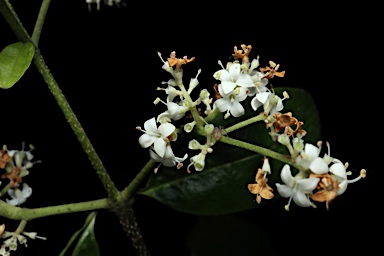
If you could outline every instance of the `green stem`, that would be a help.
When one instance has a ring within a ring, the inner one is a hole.
[[[21,221],[15,232],[16,234],[20,234],[24,231],[25,225],[26,227],[27,221],[25,220],[21,220]]]
[[[44,79],[62,111],[86,154],[87,154],[90,161],[103,185],[105,190],[110,198],[116,202],[120,200],[120,196],[118,191],[106,170],[101,160],[97,154],[90,141],[88,137],[84,131],[81,125],[62,92],[54,78],[46,65],[42,56],[39,51],[37,51],[34,58],[34,62]]]
[[[1,190],[0,195],[1,196],[3,196],[6,192],[7,194],[7,192],[10,188],[10,183],[9,183]]]
[[[36,50],[35,51],[34,62],[39,71],[42,75],[50,90],[75,134],[83,149],[87,155],[99,178],[103,185],[106,192],[111,199],[117,203],[120,199],[120,194],[107,172],[101,160],[97,154],[76,116],[70,106],[65,97],[47,66],[40,52],[39,48],[35,45]],[[34,43],[18,18],[16,13],[13,9],[8,0],[0,0],[0,11],[6,19],[6,20],[20,41]]]
[[[150,159],[142,169],[130,183],[121,193],[122,202],[123,201],[129,201],[132,197],[141,183],[148,175],[152,170],[153,172],[153,166],[154,166],[156,162],[154,160]]]
[[[37,46],[38,44],[42,29],[44,22],[48,9],[49,5],[51,0],[43,0],[38,16],[33,32],[32,36],[32,40],[35,44]]]
[[[109,207],[108,200],[106,199],[99,199],[95,200],[86,202],[66,204],[57,206],[53,206],[37,208],[32,209],[16,207],[8,204],[1,200],[0,201],[0,216],[10,219],[17,220],[23,220],[27,221],[38,218],[55,215],[65,214],[86,211],[100,209],[105,209]]]
[[[219,108],[215,108],[212,112],[208,114],[208,115],[205,119],[206,122],[209,123],[221,112],[217,109]]]
[[[196,120],[196,128],[200,130],[205,130],[203,129],[204,125],[204,121],[201,118],[201,117],[196,108],[196,106],[192,106],[194,107],[189,107],[189,109],[194,119],[195,122]],[[192,99],[187,91],[184,86],[182,82],[183,81],[178,81],[175,76],[175,78],[176,80],[178,85],[182,92],[184,97],[189,103],[189,104],[193,104],[193,103]]]
[[[225,128],[225,132],[230,133],[228,132],[232,132],[238,129],[242,128],[251,124],[257,122],[265,120],[265,116],[264,113],[260,113],[260,114],[254,117],[238,123],[230,127]]]
[[[293,163],[290,157],[276,152],[266,148],[241,141],[230,138],[225,136],[221,136],[220,141],[221,142],[231,145],[235,146],[248,150],[258,153],[264,156],[269,157],[282,162],[290,165],[295,168],[299,170],[299,171],[302,170],[302,167],[298,165]]]

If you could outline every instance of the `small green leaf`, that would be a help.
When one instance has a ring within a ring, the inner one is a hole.
[[[174,168],[161,168],[157,174],[153,174],[148,181],[146,187],[139,194],[149,196],[174,209],[183,212],[199,215],[217,215],[228,214],[258,207],[275,200],[279,197],[274,184],[280,181],[280,173],[283,163],[271,160],[272,174],[268,176],[270,186],[275,189],[275,197],[270,200],[262,200],[260,205],[255,202],[255,196],[248,191],[247,185],[255,182],[255,176],[257,169],[261,167],[262,156],[246,150],[221,143],[217,143],[213,148],[213,153],[207,155],[205,169],[201,172],[186,173],[183,169],[178,171]],[[303,128],[309,133],[304,137],[305,142],[315,143],[320,138],[320,119],[313,98],[305,90],[292,88],[275,88],[276,94],[280,96],[284,90],[289,93],[290,99],[284,101],[284,108],[283,113],[290,112],[300,121],[304,122]],[[259,122],[230,133],[229,137],[241,140],[271,149],[288,155],[287,149],[277,142],[272,141],[264,122]],[[217,126],[227,127],[257,115],[260,111],[254,112],[250,105],[251,97],[245,101],[245,115],[240,118],[230,118],[224,121],[222,113],[211,122]],[[188,143],[187,139],[184,143]]]
[[[72,256],[96,256],[100,255],[99,247],[95,238],[94,231],[94,225],[96,216],[96,212],[91,212],[88,216],[82,228],[75,232],[68,242],[66,246],[61,252],[59,256],[64,256],[68,250],[80,234],[82,234],[73,250]]]
[[[20,42],[6,46],[0,53],[0,88],[7,89],[11,87],[23,76],[25,72],[28,68],[33,58],[35,52],[35,48],[33,44],[29,42],[26,43]]]

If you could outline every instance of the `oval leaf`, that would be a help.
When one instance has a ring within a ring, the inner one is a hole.
[[[99,255],[99,250],[98,245],[94,237],[94,232],[93,229],[96,215],[96,211],[90,213],[87,217],[85,222],[82,228],[81,228],[72,235],[66,246],[61,252],[58,256],[64,256],[71,246],[75,241],[80,234],[82,233],[82,235],[78,242],[72,255],[95,255],[95,256]],[[90,254],[74,254],[75,252],[76,250],[80,250],[82,249],[78,248],[83,246],[84,240],[87,245],[90,245]],[[86,240],[90,238],[91,238],[91,244],[90,242]],[[90,232],[93,235],[89,236]]]
[[[26,43],[20,42],[6,46],[0,53],[0,88],[7,89],[11,87],[23,76],[25,72],[28,68],[33,58],[35,52],[35,48],[33,44],[29,42]]]
[[[84,230],[78,242],[73,251],[72,256],[99,256],[100,254],[99,247],[95,237],[94,231],[94,227],[96,215],[95,213],[94,215]]]
[[[139,194],[149,196],[174,209],[183,212],[199,215],[219,215],[237,212],[261,206],[278,198],[278,192],[274,191],[275,197],[270,200],[262,200],[260,205],[255,202],[255,196],[248,191],[247,185],[255,182],[255,176],[257,169],[261,167],[262,156],[246,150],[221,143],[217,143],[213,148],[213,153],[207,155],[205,169],[201,172],[195,172],[190,174],[170,168],[161,168],[157,174],[153,174],[148,181],[146,187]],[[320,133],[320,119],[313,98],[305,90],[292,88],[275,88],[276,95],[281,95],[283,91],[287,91],[291,98],[284,101],[284,109],[283,113],[290,112],[300,121],[304,122],[303,128],[309,133],[304,137],[305,142],[315,143],[319,139]],[[230,133],[229,137],[266,147],[282,153],[288,154],[286,148],[277,142],[273,142],[263,122],[259,122]],[[252,117],[258,114],[253,111],[250,105],[251,97],[245,103],[246,114],[240,118],[223,119],[223,113],[219,114],[212,122],[217,126],[229,127],[234,124]],[[271,160],[272,174],[268,177],[271,188],[275,188],[275,183],[280,181],[280,171],[283,163]]]

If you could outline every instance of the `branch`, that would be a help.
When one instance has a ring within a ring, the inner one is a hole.
[[[49,5],[51,0],[43,0],[39,13],[35,26],[33,32],[32,37],[32,41],[36,44],[34,45],[38,45],[38,44],[42,29],[45,19],[48,9]]]
[[[105,190],[110,198],[117,202],[120,200],[120,194],[107,172],[101,160],[98,156],[89,139],[65,97],[47,66],[39,49],[30,37],[18,18],[16,13],[13,9],[8,0],[0,0],[0,11],[18,38],[20,40],[24,42],[30,42],[34,44],[36,49],[35,51],[34,62],[39,71],[42,75],[50,90],[53,95],[76,136],[86,154],[87,154],[90,161],[103,185]]]
[[[56,206],[52,206],[32,209],[16,207],[8,204],[1,200],[0,201],[0,215],[9,219],[16,220],[24,220],[28,221],[34,219],[48,216],[64,214],[93,210],[100,209],[105,209],[109,207],[107,199],[98,199],[98,200],[76,203],[67,204]]]
[[[221,136],[220,141],[221,142],[231,145],[239,147],[244,149],[249,150],[274,159],[290,165],[295,168],[302,171],[302,167],[294,163],[291,159],[291,158],[285,155],[276,152],[272,150],[255,145],[249,143],[234,139],[225,136]]]

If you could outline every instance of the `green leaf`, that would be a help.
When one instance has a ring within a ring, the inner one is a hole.
[[[0,53],[0,88],[7,89],[11,87],[23,76],[25,72],[28,68],[33,58],[35,52],[35,48],[33,44],[29,42],[26,43],[20,42],[6,46]]]
[[[246,150],[221,143],[217,143],[213,148],[213,153],[207,155],[205,169],[201,172],[194,172],[188,175],[185,171],[162,167],[157,174],[153,174],[148,181],[146,187],[138,193],[151,197],[168,206],[179,211],[199,215],[219,215],[237,212],[258,207],[275,200],[279,197],[274,184],[280,181],[280,171],[283,164],[277,161],[271,161],[272,173],[268,178],[270,186],[275,189],[275,197],[270,200],[263,199],[259,205],[255,201],[255,196],[248,191],[247,185],[255,182],[255,176],[257,169],[261,167],[262,156]],[[313,98],[305,90],[292,88],[275,88],[276,95],[281,95],[283,91],[287,91],[291,98],[284,101],[284,113],[290,112],[300,121],[304,122],[303,128],[309,133],[304,137],[305,142],[315,143],[319,139],[320,133],[320,119]],[[259,122],[227,134],[229,137],[255,144],[283,153],[288,154],[287,149],[277,142],[273,142],[263,122]],[[211,122],[218,126],[228,127],[234,124],[252,117],[258,114],[253,111],[250,105],[251,97],[245,101],[245,115],[240,118],[230,118],[224,121],[222,113]]]
[[[96,216],[96,212],[94,211],[89,214],[82,228],[75,232],[68,242],[66,246],[61,252],[59,256],[64,256],[68,250],[75,241],[82,232],[82,234],[77,243],[71,255],[74,256],[96,256],[100,255],[99,248],[98,244],[95,238],[94,229],[95,220]]]

